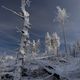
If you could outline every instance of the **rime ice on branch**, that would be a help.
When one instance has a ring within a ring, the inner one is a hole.
[[[29,15],[31,15],[26,11],[25,7],[26,9],[26,1],[28,4],[29,0],[25,1],[27,0],[21,0],[21,8],[24,18],[24,26],[28,27],[29,28],[30,28],[29,24],[30,25],[29,19]]]

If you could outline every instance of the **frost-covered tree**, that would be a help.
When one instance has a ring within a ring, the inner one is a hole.
[[[23,56],[27,54],[29,51],[28,49],[30,49],[26,47],[29,47],[29,43],[30,45],[29,40],[29,34],[28,30],[30,27],[29,16],[30,16],[28,12],[27,10],[26,12],[26,3],[28,5],[29,0],[21,0],[21,8],[23,16],[22,14],[23,18],[23,20],[24,24],[22,28],[21,34],[21,38],[20,49],[21,56],[22,54]],[[27,51],[26,52],[26,50],[27,50]]]
[[[31,48],[32,52],[32,55],[35,56],[39,54],[40,50],[40,39],[36,40],[38,41],[33,40],[32,45],[32,50]]]
[[[36,42],[37,41],[33,40],[32,45],[32,54],[33,56],[37,55],[37,53]]]
[[[45,53],[49,53],[51,50],[51,37],[49,33],[50,32],[47,32],[45,38],[45,44],[46,50],[45,48]]]
[[[30,24],[29,19],[30,14],[29,14],[27,10],[26,12],[26,3],[28,5],[29,0],[21,0],[21,5],[22,15],[21,15],[23,19],[23,26],[21,32],[21,40],[19,52],[18,57],[18,64],[21,64],[19,65],[18,65],[16,69],[17,69],[17,72],[18,76],[17,74],[18,78],[17,76],[18,79],[16,80],[21,80],[22,67],[24,66],[24,62],[25,58],[28,54],[30,50],[30,46],[29,35],[28,29],[30,28]],[[15,71],[15,73],[16,73],[16,72]]]
[[[45,37],[45,41],[46,47],[45,52],[48,53],[55,53],[53,54],[57,55],[57,51],[60,46],[60,39],[57,34],[56,32],[51,35],[50,35],[48,31]]]
[[[40,40],[39,38],[36,42],[36,53],[39,54],[40,52]]]
[[[60,47],[60,38],[57,34],[56,32],[52,34],[51,39],[51,44],[54,54],[57,55],[58,48]]]
[[[65,8],[61,9],[61,7],[59,6],[55,7],[57,8],[57,12],[56,21],[58,21],[62,27],[63,35],[65,47],[65,51],[67,54],[67,45],[65,33],[64,25],[69,16],[68,15]]]
[[[32,28],[30,26],[29,17],[30,15],[26,9],[28,6],[29,8],[30,4],[30,0],[21,0],[21,14],[19,14],[16,12],[4,6],[2,6],[3,8],[10,11],[11,12],[12,12],[17,15],[23,19],[23,25],[21,31],[20,29],[21,35],[21,39],[20,46],[17,58],[16,63],[15,77],[14,80],[21,80],[21,74],[22,68],[24,65],[24,60],[25,54],[27,56],[28,55],[27,52],[28,54],[30,50],[29,46],[30,48],[29,34],[28,30],[30,29],[28,28]],[[5,57],[8,58],[13,58],[11,57]],[[27,6],[27,7],[26,7],[26,6]]]
[[[30,54],[31,54],[31,42],[32,41],[28,40],[26,46],[26,50],[25,48],[26,52],[26,56]]]
[[[80,56],[80,42],[78,40],[73,46],[72,50],[72,54],[75,58],[77,55]]]

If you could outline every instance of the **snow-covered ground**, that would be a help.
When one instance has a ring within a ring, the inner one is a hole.
[[[28,69],[28,71],[26,72],[28,75],[27,77],[23,77],[23,79],[21,80],[50,80],[49,77],[50,77],[55,73],[59,75],[60,75],[61,78],[65,78],[64,77],[67,79],[72,80],[80,80],[80,58],[78,57],[74,57],[76,58],[68,56],[66,57],[56,57],[52,55],[51,57],[51,55],[49,56],[43,55],[45,56],[39,57],[40,56],[34,57],[28,60],[26,59],[24,63],[24,68]],[[20,63],[16,63],[16,59],[15,61],[16,57],[15,59],[11,57],[9,57],[4,60],[2,61],[4,62],[0,62],[1,63],[0,66],[0,75],[2,75],[8,73],[12,74],[12,75],[16,74],[14,72],[15,69],[16,71],[16,67],[21,65],[22,64],[18,65]],[[43,71],[41,70],[45,70],[44,69],[48,72],[52,74],[47,74]],[[43,75],[37,75],[37,77],[35,74],[40,74],[40,73]],[[10,72],[12,71],[13,73]],[[35,75],[34,77],[33,75],[34,75]]]

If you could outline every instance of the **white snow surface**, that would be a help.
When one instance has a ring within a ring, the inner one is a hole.
[[[45,55],[41,57],[39,56],[36,57],[36,56],[32,58],[31,57],[28,61],[29,56],[28,58],[26,58],[24,67],[25,66],[27,68],[31,69],[32,71],[36,69],[38,69],[38,67],[42,67],[45,68],[45,69],[53,74],[56,73],[60,75],[61,77],[65,77],[70,80],[80,80],[80,58],[78,57],[73,58],[75,57],[68,57],[70,56],[66,57],[60,57],[50,56],[50,57]],[[16,68],[14,67],[18,65],[14,62],[17,60],[15,60],[11,57],[12,58],[7,58],[7,60],[4,60],[2,63],[0,60],[1,65],[0,66],[0,76],[2,71],[2,75],[4,70],[4,72],[6,72],[12,70],[13,70]],[[40,78],[36,79],[32,79],[32,77],[29,78],[31,79],[28,79],[28,77],[25,79],[25,78],[21,80],[44,80],[45,79],[38,79]],[[49,66],[53,68],[49,68],[46,66]],[[33,65],[35,64],[39,64],[37,65]],[[31,64],[32,62],[33,64]]]

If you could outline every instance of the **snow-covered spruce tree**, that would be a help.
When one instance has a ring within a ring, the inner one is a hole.
[[[80,42],[78,40],[73,46],[72,50],[72,54],[74,57],[79,56],[80,56]]]
[[[26,46],[26,51],[25,49],[26,52],[25,57],[28,57],[26,56],[31,54],[31,42],[32,41],[28,40]]]
[[[36,50],[36,42],[37,41],[33,40],[32,45],[32,54],[33,56],[37,55]]]
[[[57,12],[56,21],[58,21],[60,24],[62,28],[63,37],[64,41],[64,46],[65,44],[64,48],[65,46],[65,53],[67,53],[67,43],[66,38],[64,25],[69,16],[68,15],[65,8],[61,9],[61,7],[59,6],[55,7],[57,8]]]
[[[37,54],[41,53],[40,52],[40,39],[38,39],[36,43],[37,49]]]
[[[52,34],[51,38],[51,42],[52,50],[54,54],[54,55],[58,55],[58,49],[60,46],[60,38],[57,34],[56,32]]]
[[[47,32],[45,38],[45,53],[48,53],[46,54],[50,53],[51,49],[51,37],[49,33],[50,32]]]
[[[55,33],[54,33],[50,36],[49,32],[48,31],[45,38],[45,42],[46,46],[45,52],[49,54],[51,53],[55,55],[57,55],[58,48],[60,47],[60,39],[55,31]]]
[[[36,40],[33,40],[32,45],[32,55],[34,56],[38,55],[38,54],[40,51],[40,40],[34,41]]]

